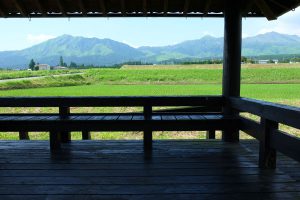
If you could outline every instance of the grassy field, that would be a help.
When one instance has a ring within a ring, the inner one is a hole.
[[[148,95],[152,96],[161,95],[220,95],[222,92],[221,84],[222,76],[221,65],[189,65],[187,66],[125,66],[120,69],[93,69],[87,70],[81,75],[74,75],[66,77],[49,77],[37,80],[25,81],[18,81],[11,83],[13,87],[0,85],[0,96],[131,96]],[[241,96],[253,98],[296,106],[300,106],[300,64],[296,65],[251,65],[243,66],[242,73],[242,77]],[[154,134],[154,139],[177,138],[204,138],[204,132],[158,132]],[[131,133],[92,133],[93,139],[141,139],[143,134],[130,132]],[[57,112],[57,108],[0,108],[1,113],[12,112],[20,112],[24,113],[29,112]],[[73,108],[71,112],[87,112],[104,111],[98,108]],[[31,139],[48,139],[48,134],[44,133],[30,133]],[[17,139],[17,133],[0,133],[0,139]],[[131,108],[106,108],[108,112],[112,111],[116,112],[123,111],[132,111]],[[286,127],[282,126],[283,129],[300,137],[299,131]],[[73,133],[73,139],[80,139],[80,133]],[[29,89],[7,89],[16,87]]]

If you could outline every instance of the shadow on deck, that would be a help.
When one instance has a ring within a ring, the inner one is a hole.
[[[170,140],[166,141],[154,141],[152,160],[144,160],[143,141],[74,141],[70,144],[65,144],[61,153],[50,154],[48,141],[0,141],[0,160],[1,164],[0,177],[0,199],[141,199],[300,199],[300,164],[282,155],[278,155],[278,168],[274,170],[260,170],[257,165],[258,155],[257,150],[259,145],[254,141],[243,141],[233,144],[218,141],[196,140],[186,140],[176,141]]]

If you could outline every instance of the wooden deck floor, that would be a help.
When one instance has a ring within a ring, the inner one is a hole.
[[[145,160],[143,152],[142,141],[74,141],[70,144],[64,144],[62,153],[53,155],[49,154],[49,145],[47,141],[0,141],[0,199],[92,199],[138,199],[143,200],[152,199],[248,199],[296,199],[300,199],[300,164],[280,154],[277,170],[260,170],[257,165],[257,144],[252,141],[243,141],[238,144],[230,144],[217,141],[195,140],[183,141],[154,141],[152,160]]]

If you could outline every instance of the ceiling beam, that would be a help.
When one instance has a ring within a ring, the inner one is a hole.
[[[45,17],[47,14],[41,1],[40,0],[36,0],[36,4],[39,10],[39,11],[43,14],[41,15]]]
[[[211,3],[212,1],[211,0],[207,0],[204,7],[204,12],[203,12],[205,17],[206,16],[207,16],[209,11],[210,5],[211,7]]]
[[[21,15],[25,17],[29,15],[28,14],[22,3],[18,0],[12,0],[12,1],[16,7],[18,11],[19,11]]]
[[[82,15],[86,17],[87,15],[87,11],[83,0],[79,0],[79,6],[81,10],[82,14]]]
[[[284,9],[288,10],[290,9],[286,6],[282,4],[276,0],[270,0],[271,2]]]
[[[121,8],[121,12],[123,16],[126,16],[126,10],[125,1],[124,0],[120,0]]]
[[[143,0],[143,15],[146,16],[147,16],[147,0]]]
[[[60,10],[60,11],[64,17],[67,17],[67,13],[65,9],[62,1],[60,0],[56,0],[59,8]]]
[[[275,15],[270,7],[266,2],[265,0],[255,0],[256,5],[267,18],[269,20],[273,20],[277,19],[276,15]]]
[[[3,9],[2,3],[0,1],[0,15],[3,17],[7,17],[7,15]]]
[[[164,14],[166,17],[168,10],[168,0],[164,0]]]
[[[107,11],[106,7],[105,2],[104,0],[100,0],[101,10],[103,16],[107,16]]]
[[[249,11],[250,11],[254,4],[254,1],[253,0],[249,0],[245,5],[243,9],[242,7],[242,11],[240,12],[242,12],[242,16],[247,16]]]
[[[185,0],[183,12],[184,16],[188,16],[187,15],[190,5],[190,0]]]

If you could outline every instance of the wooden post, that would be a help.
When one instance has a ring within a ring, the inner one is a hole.
[[[61,142],[64,143],[69,143],[71,140],[71,133],[66,131],[62,131],[61,133],[60,131],[61,138]],[[59,114],[62,119],[65,118],[67,118],[70,113],[70,108],[68,107],[59,107]]]
[[[89,131],[82,131],[82,140],[90,140],[91,139],[91,135]]]
[[[224,15],[224,44],[223,67],[223,76],[222,93],[224,97],[240,97],[240,88],[241,66],[241,45],[242,37],[241,39],[242,29],[242,21],[240,5],[239,1],[231,0],[226,1]],[[231,142],[235,142],[239,141],[239,131],[236,125],[228,125],[228,127],[224,130],[222,136],[223,141]],[[223,108],[224,115],[237,115],[238,113],[233,110],[227,102]]]
[[[144,131],[144,141],[143,139],[144,144],[144,148],[145,156],[147,157],[151,156],[152,150],[152,130],[147,129],[145,130]],[[152,106],[147,106],[149,105],[145,106],[144,107],[144,114],[145,120],[151,120],[152,114]]]
[[[51,152],[53,152],[60,149],[61,145],[61,140],[60,133],[59,133],[55,131],[48,133],[50,134],[49,138],[50,136],[50,148]]]
[[[207,131],[206,132],[206,139],[215,139],[215,130],[209,130]]]
[[[259,149],[259,167],[263,169],[275,169],[276,167],[276,150],[270,147],[270,143],[272,131],[275,129],[278,129],[278,123],[270,120],[264,119],[266,118],[261,118],[261,127],[262,125],[261,133],[261,137]]]
[[[24,131],[20,131],[19,134],[19,140],[29,140],[30,139],[29,136],[28,132]]]

